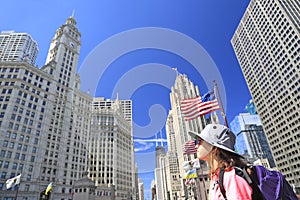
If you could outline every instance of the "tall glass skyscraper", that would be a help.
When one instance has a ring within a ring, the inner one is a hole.
[[[255,161],[255,160],[264,158],[268,159],[269,164],[271,168],[275,167],[274,159],[273,159],[267,139],[264,132],[258,115],[252,115],[248,113],[242,113],[235,117],[233,121],[230,123],[230,127],[237,137],[236,138],[236,144],[235,148],[238,152],[238,153],[243,155],[251,162]]]
[[[273,155],[276,163],[276,166],[292,184],[300,184],[300,113],[300,59],[299,55],[300,35],[300,7],[299,0],[251,0],[239,24],[231,41],[233,47],[240,65],[259,115]]]

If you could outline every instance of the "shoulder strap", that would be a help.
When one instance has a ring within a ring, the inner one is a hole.
[[[258,185],[259,185],[259,183],[255,168],[251,165],[244,168],[241,168],[235,167],[236,173],[237,174],[245,179],[252,188],[252,200],[263,200],[265,199]],[[247,171],[247,169],[250,169],[251,173],[249,174]]]
[[[225,169],[223,166],[220,170],[219,175],[218,182],[220,189],[221,192],[225,200],[227,200],[226,193],[223,183],[223,181]]]
[[[249,185],[252,185],[253,181],[252,183],[252,180],[249,175],[246,168],[240,168],[236,166],[234,166],[234,167],[236,174],[242,177],[246,180]]]
[[[263,200],[265,199],[262,194],[257,184],[256,178],[257,179],[255,168],[252,174],[254,175],[250,176],[247,171],[247,167],[243,168],[240,168],[235,166],[234,169],[235,169],[235,173],[240,176],[243,177],[252,188],[253,190],[252,194],[252,198],[253,200],[260,199],[258,200]],[[220,188],[220,190],[225,200],[227,200],[226,193],[223,183],[223,181],[225,169],[223,166],[220,170],[219,175],[218,183]],[[253,169],[254,168],[250,167],[251,170],[253,170]],[[254,178],[254,182],[253,180],[252,178]]]
[[[220,169],[218,182],[220,189],[220,190],[222,194],[225,199],[226,200],[227,200],[226,193],[223,183],[225,168],[223,167]],[[241,169],[241,168],[235,166],[234,168],[237,175],[238,175],[244,178],[248,183],[249,184],[251,185],[252,184],[252,180],[251,179],[246,171],[246,169],[245,168]]]

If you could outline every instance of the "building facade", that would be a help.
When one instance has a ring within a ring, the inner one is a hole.
[[[156,146],[156,150],[155,148],[156,154],[156,160],[155,177],[156,183],[155,181],[156,187],[156,191],[157,199],[168,199],[168,184],[169,184],[167,180],[167,173],[166,168],[167,170],[166,164],[167,166],[167,161],[165,149],[163,146]]]
[[[193,120],[187,121],[184,120],[180,107],[181,101],[186,98],[193,98],[197,96],[201,96],[198,88],[187,76],[182,74],[178,74],[175,81],[174,85],[171,89],[170,98],[171,105],[166,126],[166,131],[168,142],[168,146],[170,145],[171,149],[168,151],[177,151],[169,155],[176,155],[177,157],[179,173],[175,177],[181,177],[181,188],[180,192],[173,192],[173,199],[178,197],[183,198],[189,198],[189,193],[191,193],[187,190],[192,188],[191,187],[187,188],[184,184],[183,178],[185,175],[185,171],[183,168],[183,163],[194,159],[196,155],[187,155],[189,156],[183,154],[183,144],[188,141],[194,139],[187,133],[190,131],[201,132],[208,123],[218,123],[218,117],[216,112],[211,113],[207,119],[204,115]],[[206,162],[201,166],[204,173],[196,181],[204,180],[205,183],[195,191],[193,195],[198,198],[206,196],[206,189],[209,185],[208,174],[208,166]]]
[[[0,181],[0,198],[15,198],[16,190],[7,191],[5,187],[5,180],[18,174],[22,174],[18,192],[18,197],[24,200],[31,200],[38,199],[40,194],[44,192],[49,182],[53,183],[51,194],[51,199],[72,199],[74,181],[82,177],[86,171],[88,151],[88,140],[90,132],[91,107],[92,97],[80,91],[80,79],[76,71],[80,48],[80,37],[74,16],[70,16],[66,21],[57,31],[51,43],[46,64],[40,69],[25,61],[0,61],[1,82],[0,89],[1,93],[0,142],[0,170],[1,174]],[[72,42],[76,46],[70,45]]]
[[[132,109],[128,110],[128,105],[131,109],[131,101],[115,100],[106,100],[103,98],[94,98],[93,103],[92,115],[91,136],[89,140],[89,152],[88,175],[90,179],[94,181],[97,187],[115,188],[115,193],[109,195],[114,195],[116,199],[131,199],[135,194],[135,169],[133,165],[134,161],[133,152],[133,143],[132,130],[131,117],[125,115],[124,111],[131,112]]]
[[[34,65],[37,57],[38,52],[38,48],[37,44],[28,33],[16,33],[13,31],[2,31],[0,34],[0,61],[21,61],[26,62],[32,65]]]
[[[142,179],[139,178],[138,181],[138,190],[139,198],[137,199],[142,200],[146,199],[144,197],[144,184],[142,180]]]
[[[265,134],[263,130],[261,122],[258,115],[247,113],[241,113],[233,119],[233,120],[230,124],[230,129],[235,133],[236,137],[236,141],[235,150],[246,158],[252,163],[259,159],[267,159],[269,164],[269,168],[274,168],[275,164],[268,142]]]
[[[174,130],[173,125],[173,118],[171,114],[171,112],[170,111],[167,119],[166,122],[166,131],[167,135],[168,147],[167,157],[166,172],[168,185],[168,193],[170,197],[170,199],[175,200],[180,199],[183,179],[180,176],[179,164],[178,160],[176,142]]]
[[[300,152],[299,148],[300,130],[300,69],[299,51],[300,35],[299,31],[300,23],[300,6],[298,0],[251,0],[232,38],[231,42],[245,78],[269,143],[275,160],[276,166],[285,176],[288,181],[293,184],[300,184]]]

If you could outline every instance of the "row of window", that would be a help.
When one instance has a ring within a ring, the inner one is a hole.
[[[0,68],[0,72],[4,72],[3,73],[7,72],[14,73],[18,73],[20,69],[18,68]]]

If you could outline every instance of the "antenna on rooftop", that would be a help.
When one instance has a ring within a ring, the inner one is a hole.
[[[156,148],[158,145],[158,133],[155,134],[156,140]]]
[[[160,136],[161,146],[163,146],[163,140],[162,135],[162,131],[160,129]]]
[[[75,13],[75,9],[73,9],[71,17],[74,18]]]

